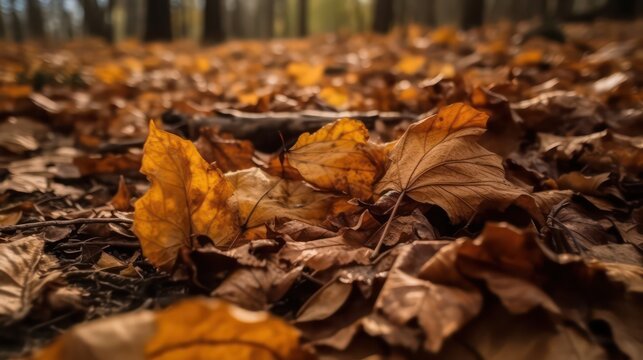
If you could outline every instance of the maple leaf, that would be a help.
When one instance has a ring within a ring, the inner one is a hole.
[[[500,157],[484,148],[474,140],[484,132],[488,116],[463,103],[457,103],[443,108],[436,114],[410,126],[394,147],[390,154],[391,164],[386,172],[375,188],[377,193],[393,190],[401,193],[397,201],[374,254],[378,253],[382,240],[386,235],[388,226],[404,196],[419,202],[436,204],[446,211],[451,221],[456,223],[467,219],[474,214],[483,201],[512,200],[523,194],[504,179],[504,171]]]
[[[286,154],[286,158],[293,167],[297,169],[303,178],[308,182],[321,189],[339,191],[362,199],[369,198],[372,194],[372,185],[380,175],[385,164],[385,154],[384,149],[368,142],[368,131],[362,122],[351,119],[340,119],[323,127],[313,134],[305,133],[300,136],[295,144]]]
[[[227,242],[234,233],[234,213],[227,202],[235,189],[224,177],[219,170],[209,165],[200,155],[192,142],[158,129],[154,123],[150,121],[150,132],[145,144],[141,172],[146,175],[151,182],[151,188],[135,203],[134,222],[134,231],[140,240],[143,252],[152,264],[164,270],[171,269],[181,247],[192,248],[191,235],[206,235],[216,243]]]
[[[132,312],[78,325],[61,336],[51,345],[36,354],[34,359],[66,359],[71,357],[86,359],[103,359],[106,353],[111,358],[136,359],[149,358],[171,359],[206,358],[213,359],[268,360],[275,359],[294,360],[307,358],[307,354],[299,347],[299,332],[289,325],[265,312],[252,312],[218,300],[196,298],[186,300],[157,312],[147,310]]]

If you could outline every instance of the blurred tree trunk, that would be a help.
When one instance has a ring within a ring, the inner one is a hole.
[[[170,0],[147,0],[146,5],[145,29],[144,38],[145,41],[170,41],[172,38],[171,13]]]
[[[45,33],[44,26],[44,19],[42,14],[42,10],[40,4],[38,0],[27,0],[26,5],[26,9],[28,29],[28,35],[32,38],[40,39],[44,38]]]
[[[218,43],[224,41],[223,14],[221,0],[206,0],[203,17],[203,30],[202,41],[207,44]]]
[[[0,11],[0,39],[4,40],[6,34],[4,22],[4,15],[2,11]]]
[[[468,29],[476,27],[480,27],[483,23],[484,18],[485,2],[484,0],[464,0],[462,3],[462,20],[461,24],[464,29]]]
[[[298,35],[302,37],[307,36],[308,34],[308,0],[298,0]]]
[[[141,20],[139,16],[139,4],[137,1],[125,0],[125,37],[136,37],[140,36],[140,22]]]
[[[375,0],[375,4],[374,9],[375,11],[373,25],[373,31],[379,33],[387,33],[392,28],[393,22],[393,0]]]
[[[103,36],[103,23],[102,19],[101,10],[96,0],[80,0],[80,4],[84,12],[83,17],[83,30],[85,35],[94,36]]]
[[[21,22],[19,17],[17,11],[15,4],[15,0],[11,0],[10,4],[11,10],[11,25],[13,37],[15,42],[20,42],[24,41],[24,36]]]
[[[265,16],[266,22],[265,20],[264,28],[260,31],[262,31],[262,37],[269,38],[273,37],[275,14],[275,7],[274,0],[264,0],[259,4],[265,6]]]

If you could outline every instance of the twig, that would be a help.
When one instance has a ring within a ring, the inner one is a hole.
[[[78,219],[64,220],[56,220],[37,222],[0,227],[0,232],[8,232],[42,227],[51,226],[62,226],[83,224],[98,223],[123,223],[130,224],[134,221],[130,219],[118,218],[76,218]]]

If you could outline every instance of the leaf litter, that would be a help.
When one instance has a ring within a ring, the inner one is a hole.
[[[463,34],[448,28],[394,32],[388,36],[312,38],[305,41],[233,42],[213,48],[123,43],[110,57],[82,56],[71,44],[66,54],[79,60],[64,67],[38,59],[47,55],[41,48],[10,68],[59,76],[35,91],[29,83],[7,80],[0,87],[3,175],[0,185],[0,341],[7,344],[0,355],[47,359],[160,358],[278,359],[405,358],[511,359],[516,358],[642,358],[641,299],[643,292],[642,142],[640,85],[641,56],[631,45],[612,50],[624,36],[635,39],[637,24],[568,25],[573,40],[563,44],[534,39],[521,44],[507,41],[510,31],[498,25]],[[11,63],[19,49],[8,45],[3,61]],[[86,41],[94,49],[109,50],[108,45]],[[609,27],[623,36],[598,30]],[[70,81],[81,73],[83,84]]]

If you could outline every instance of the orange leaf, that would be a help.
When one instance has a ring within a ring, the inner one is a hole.
[[[108,358],[119,359],[180,359],[289,360],[305,359],[308,355],[299,347],[299,332],[289,325],[266,312],[251,312],[218,300],[196,298],[183,301],[164,310],[154,312],[147,310],[127,313],[78,325],[59,337],[51,346],[36,354],[35,359],[48,359],[52,360],[75,358],[91,360]]]
[[[372,194],[372,185],[382,172],[385,162],[385,155],[382,148],[368,142],[368,131],[362,122],[350,119],[340,119],[323,127],[313,134],[307,133],[302,134],[294,146],[287,152],[286,156],[290,164],[297,169],[305,180],[322,189],[339,191],[363,199],[369,198]]]
[[[164,270],[171,269],[181,247],[192,248],[191,235],[206,235],[216,243],[223,243],[230,239],[235,229],[234,223],[235,217],[227,202],[234,190],[232,186],[223,176],[219,170],[210,166],[200,155],[192,142],[158,129],[150,121],[150,133],[145,144],[141,172],[146,175],[152,184],[148,192],[135,203],[134,231],[140,240],[143,252],[152,264]]]

